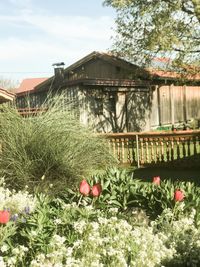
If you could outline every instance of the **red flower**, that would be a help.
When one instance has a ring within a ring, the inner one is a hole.
[[[185,196],[184,197],[184,193],[180,190],[176,190],[174,194],[174,200],[177,202],[179,202],[183,200]]]
[[[102,187],[100,183],[95,184],[92,188],[91,193],[91,194],[93,197],[97,197],[100,196],[101,192],[102,194]]]
[[[90,186],[85,179],[81,181],[79,189],[80,193],[85,196],[89,195],[90,191]]]
[[[159,176],[155,176],[157,177],[153,177],[153,184],[160,185],[160,183],[161,181]]]
[[[1,224],[5,224],[9,221],[10,217],[10,213],[6,210],[2,210],[4,211],[0,211],[0,222]]]

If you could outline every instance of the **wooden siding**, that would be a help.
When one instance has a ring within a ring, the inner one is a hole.
[[[170,85],[149,87],[144,90],[139,87],[117,87],[98,85],[99,86],[85,85],[80,85],[72,86],[61,89],[65,96],[63,102],[66,107],[70,110],[76,110],[76,113],[82,123],[91,126],[99,132],[119,132],[142,131],[146,131],[157,128],[159,126],[172,125],[191,120],[193,118],[200,118],[200,87],[184,86],[178,86]],[[46,96],[45,92],[41,92],[37,94],[30,94],[29,105],[32,109],[34,107],[38,108],[44,103]],[[23,108],[27,107],[27,101],[26,97],[21,97],[17,99],[18,107]]]
[[[96,60],[92,60],[80,66],[74,70],[69,72],[67,75],[68,80],[74,80],[86,78],[95,79],[107,78],[112,79],[133,79],[133,77],[137,76],[137,69],[135,69],[135,73],[134,74],[134,69],[130,70],[127,70],[127,69],[120,66],[114,65],[108,62],[98,58]]]
[[[200,118],[200,86],[198,87],[187,86],[186,89],[186,97],[187,101],[186,102],[186,106],[187,118]]]
[[[158,126],[169,125],[185,122],[195,118],[196,119],[200,119],[200,86],[182,86],[166,85],[164,86],[156,86],[156,90],[152,92],[153,98],[152,102],[149,104],[151,105],[150,110],[150,123],[151,127],[149,128],[154,128]]]

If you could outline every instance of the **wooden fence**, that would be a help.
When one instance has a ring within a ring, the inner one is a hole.
[[[153,165],[164,165],[168,166],[170,165],[175,166],[179,165],[184,167],[195,166],[200,166],[200,131],[189,130],[189,131],[166,132],[162,132],[134,133],[116,133],[104,134],[108,140],[110,152],[117,158],[120,164],[126,164],[135,166],[139,167],[143,167]]]

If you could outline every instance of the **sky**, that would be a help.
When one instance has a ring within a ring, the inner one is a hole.
[[[52,63],[64,62],[67,67],[93,51],[107,51],[112,45],[111,36],[113,35],[114,21],[115,14],[113,8],[102,6],[103,0],[0,0],[0,71],[0,78],[7,79],[20,82],[22,79],[34,77],[49,77],[53,75]]]

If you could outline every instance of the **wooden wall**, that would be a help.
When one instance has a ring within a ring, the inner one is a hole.
[[[158,127],[186,122],[194,118],[196,119],[200,119],[200,86],[181,86],[167,85],[159,86],[157,85],[153,86],[147,90],[142,90],[136,87],[132,88],[128,87],[126,88],[98,86],[88,86],[79,85],[63,88],[62,91],[66,93],[63,102],[67,109],[73,110],[80,120],[80,121],[86,125],[90,125],[99,132],[117,132],[148,131]],[[30,107],[39,107],[46,100],[46,93],[42,92],[35,94],[30,94],[30,98],[28,99]],[[23,108],[27,107],[27,97],[20,97],[16,99],[18,108]]]
[[[129,79],[133,78],[134,74],[134,70],[128,70],[122,67],[114,65],[110,63],[100,59],[96,59],[95,61],[90,61],[78,67],[71,72],[68,73],[68,77],[65,77],[70,80],[74,80],[86,78],[91,78],[96,79],[100,78],[119,79]]]
[[[182,86],[167,85],[163,86],[155,86],[155,89],[153,91],[153,98],[152,105],[150,108],[150,122],[151,128],[155,128],[157,126],[167,125],[180,123],[188,121],[192,119],[200,119],[200,86]]]

